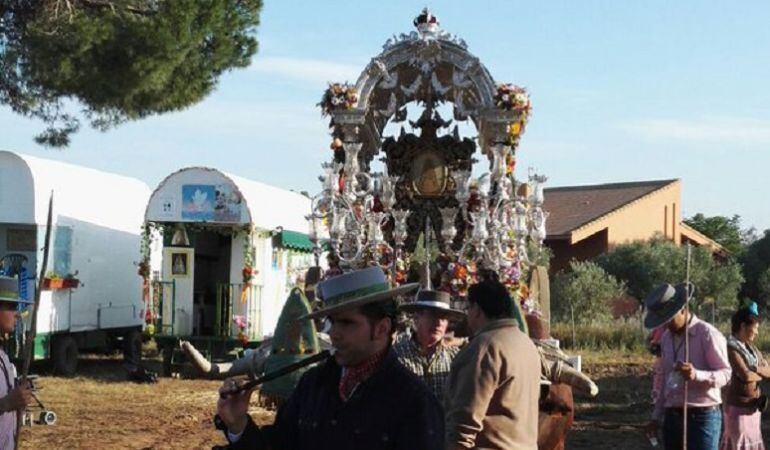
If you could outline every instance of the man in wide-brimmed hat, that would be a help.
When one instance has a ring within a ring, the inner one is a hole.
[[[715,327],[699,319],[685,308],[694,293],[694,285],[682,283],[676,286],[662,284],[652,291],[644,301],[647,312],[644,322],[645,327],[649,329],[665,326],[665,330],[660,340],[661,358],[661,369],[654,374],[658,378],[654,384],[661,387],[656,397],[652,419],[647,428],[648,435],[655,436],[662,420],[663,439],[666,449],[677,449],[682,447],[684,405],[687,404],[687,440],[689,449],[714,450],[718,448],[722,422],[721,399],[720,389],[728,383],[731,374],[725,338]],[[687,395],[685,400],[685,383]],[[689,348],[685,348],[686,340]]]
[[[452,361],[460,350],[460,346],[447,344],[444,339],[450,322],[463,320],[465,316],[464,312],[451,308],[451,297],[448,293],[424,289],[419,291],[414,301],[403,304],[399,307],[400,311],[412,314],[414,326],[410,337],[402,340],[394,345],[394,349],[401,363],[421,378],[439,400],[443,401],[444,388],[450,371]]]
[[[28,385],[16,385],[16,368],[10,361],[8,356],[0,345],[0,382],[0,449],[13,449],[15,445],[15,437],[17,418],[17,411],[24,410],[31,400],[32,392]],[[0,276],[0,335],[6,336],[14,331],[18,313],[18,304],[30,304],[19,297],[19,281],[15,278]]]
[[[278,411],[274,425],[258,428],[247,414],[250,392],[228,396],[236,387],[235,381],[228,380],[220,391],[226,397],[218,402],[217,411],[227,429],[226,433],[230,448],[256,449],[265,448],[294,450],[315,449],[355,450],[362,449],[438,450],[442,448],[441,437],[444,431],[443,413],[439,403],[424,384],[399,362],[390,345],[396,311],[395,297],[417,289],[417,283],[391,288],[381,268],[374,267],[355,271],[329,279],[319,284],[317,290],[325,306],[304,318],[327,317],[331,323],[330,337],[335,350],[334,357],[305,372],[294,392]]]

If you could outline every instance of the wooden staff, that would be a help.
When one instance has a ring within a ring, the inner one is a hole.
[[[685,292],[686,297],[685,310],[685,318],[684,341],[685,349],[684,362],[689,364],[689,332],[688,327],[690,320],[690,301],[691,297],[690,282],[691,254],[691,247],[688,241],[687,246],[686,275]],[[687,450],[687,436],[688,422],[687,418],[688,400],[688,380],[685,378],[684,383],[683,419],[683,450]]]
[[[45,272],[48,262],[52,224],[53,190],[50,196],[49,202],[42,262],[39,274],[37,286],[35,293],[34,302],[31,306],[31,320],[30,329],[26,331],[25,341],[23,348],[23,359],[20,385],[27,385],[27,377],[34,349],[34,339],[36,335],[36,320],[39,307],[41,292],[43,288],[44,278]],[[18,410],[17,415],[16,432],[14,438],[14,448],[18,448],[19,438],[24,410]]]

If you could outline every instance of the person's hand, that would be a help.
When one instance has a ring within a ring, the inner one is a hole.
[[[462,338],[450,336],[445,336],[443,339],[445,345],[452,347],[461,347],[468,343],[468,339],[466,338]]]
[[[659,425],[657,421],[653,420],[647,424],[644,428],[645,433],[648,438],[653,437],[657,437]]]
[[[232,393],[237,390],[240,384],[234,379],[226,379],[219,391],[220,397],[217,403],[217,413],[224,423],[230,433],[239,434],[244,430],[248,422],[248,409],[250,400],[253,390],[249,390],[240,392]]]
[[[3,400],[3,411],[16,411],[23,410],[30,402],[32,398],[32,391],[29,385],[19,385],[10,391],[8,395]]]
[[[675,367],[682,375],[685,380],[690,381],[695,380],[695,369],[691,363],[685,363],[679,362]]]

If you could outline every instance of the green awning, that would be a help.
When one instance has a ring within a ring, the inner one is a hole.
[[[282,248],[302,252],[312,252],[313,248],[313,245],[308,235],[301,233],[292,231],[284,230],[273,237],[273,247]]]

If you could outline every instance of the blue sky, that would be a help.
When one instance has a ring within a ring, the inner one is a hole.
[[[31,140],[43,125],[13,115],[8,108],[0,108],[0,148],[66,161],[138,177],[153,187],[170,173],[184,166],[211,166],[253,179],[296,190],[319,191],[320,164],[330,159],[326,123],[316,105],[328,81],[353,81],[390,35],[412,31],[411,20],[426,3],[437,14],[444,29],[462,37],[498,82],[511,82],[529,88],[535,110],[518,152],[520,177],[531,166],[548,175],[551,186],[673,178],[683,179],[683,214],[742,215],[744,225],[770,229],[770,202],[766,200],[770,175],[770,26],[770,2],[652,1],[551,1],[547,2],[389,1],[310,2],[266,0],[258,35],[261,47],[251,67],[223,75],[216,92],[200,104],[181,112],[131,123],[105,133],[83,128],[67,150],[46,150]]]

